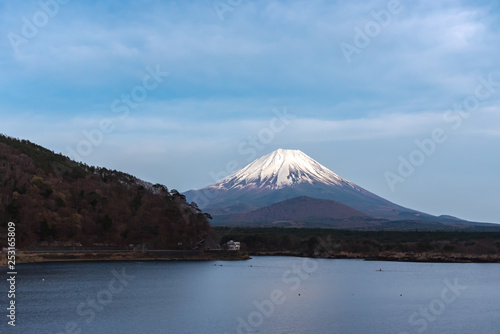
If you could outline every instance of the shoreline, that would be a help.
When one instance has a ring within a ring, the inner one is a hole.
[[[307,254],[289,251],[262,251],[258,252],[250,252],[249,256],[281,256],[304,257],[323,259],[340,259],[353,260],[376,261],[405,262],[436,263],[500,263],[500,254],[489,255],[485,254],[479,255],[463,254],[459,253],[446,256],[442,254],[422,253],[399,253],[379,255],[368,255],[360,253],[349,253],[345,252],[334,255],[329,255],[327,256]]]
[[[65,262],[101,262],[124,261],[214,261],[218,260],[231,261],[241,261],[251,259],[247,252],[201,252],[194,254],[183,254],[182,252],[176,255],[170,253],[164,254],[146,251],[142,252],[114,252],[110,253],[96,252],[73,252],[69,253],[61,252],[41,252],[31,253],[22,251],[16,254],[16,264],[42,263]],[[2,256],[0,262],[0,268],[7,268],[7,261],[6,257]]]
[[[251,256],[274,256],[307,257],[321,259],[347,259],[371,261],[412,262],[439,263],[500,263],[500,254],[489,255],[453,254],[446,256],[442,254],[420,253],[400,253],[377,255],[369,255],[358,253],[343,253],[325,256],[318,254],[308,254],[290,251],[275,251],[245,252],[241,251],[235,252],[201,252],[189,255],[183,254],[175,255],[144,251],[145,252],[121,252],[111,253],[89,252],[76,252],[72,253],[58,252],[45,252],[29,253],[21,252],[16,255],[16,264],[41,263],[66,262],[101,262],[124,261],[242,261],[251,259]],[[0,260],[0,268],[7,267],[7,263],[6,258],[2,256]]]

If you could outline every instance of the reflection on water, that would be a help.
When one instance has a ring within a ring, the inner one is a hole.
[[[177,262],[54,263],[52,264],[18,265],[17,327],[11,328],[5,320],[0,326],[1,332],[38,333],[197,333],[438,333],[495,333],[500,326],[498,312],[500,264],[445,264],[378,262],[277,257],[257,257],[249,261]],[[1,289],[8,291],[5,280]],[[1,297],[5,306],[6,296]]]

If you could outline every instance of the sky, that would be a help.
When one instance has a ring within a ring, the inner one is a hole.
[[[261,1],[239,0],[195,1],[79,1],[75,0],[0,1],[0,133],[28,140],[87,164],[116,169],[179,191],[201,188],[277,148],[298,149],[346,179],[397,204],[436,215],[447,214],[470,220],[500,223],[500,65],[500,7],[498,1],[309,1]]]

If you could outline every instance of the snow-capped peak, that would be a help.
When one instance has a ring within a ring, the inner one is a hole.
[[[320,183],[335,186],[347,186],[351,188],[358,188],[354,184],[340,177],[299,150],[279,149],[255,160],[242,169],[218,181],[209,188],[222,189],[249,188],[260,188],[277,189],[302,183]]]

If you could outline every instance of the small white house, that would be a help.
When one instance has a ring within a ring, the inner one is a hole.
[[[240,250],[240,242],[236,242],[232,240],[231,240],[227,242],[227,249],[232,251],[236,251]]]

